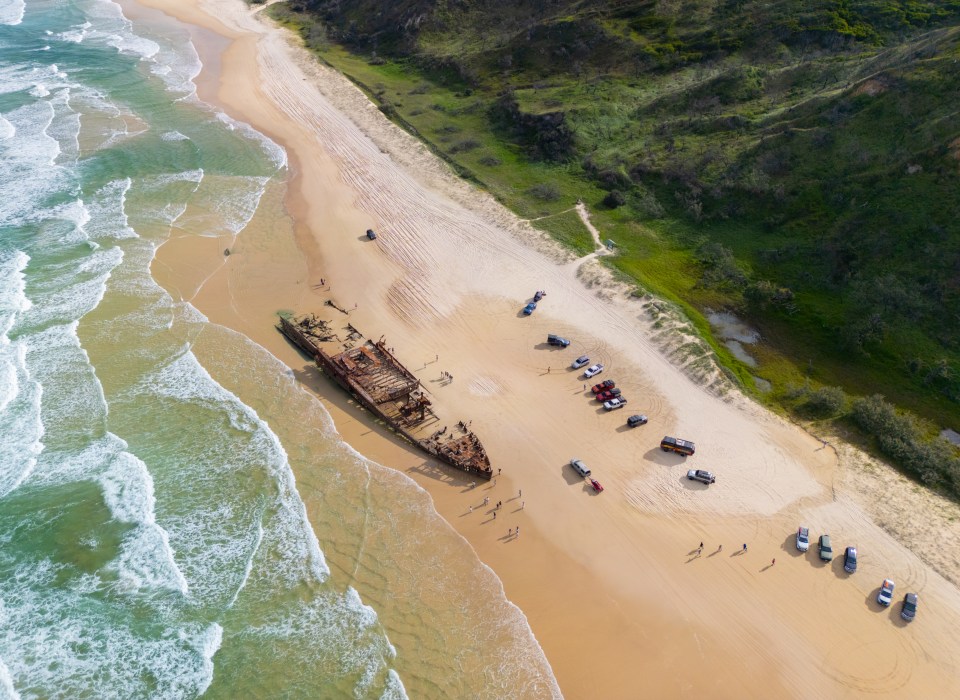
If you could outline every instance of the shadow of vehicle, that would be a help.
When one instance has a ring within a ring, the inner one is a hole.
[[[844,555],[842,550],[840,551],[834,550],[834,558],[831,564],[831,569],[836,577],[846,579],[853,575],[849,573],[844,569]]]
[[[672,452],[665,452],[658,447],[649,450],[643,454],[643,458],[649,461],[665,466],[686,466],[686,459],[682,456]]]
[[[564,463],[561,469],[563,477],[569,485],[573,486],[579,483],[583,483],[588,487],[590,487],[589,482],[583,477],[575,471],[568,461]]]
[[[623,424],[616,428],[616,432],[620,433],[625,432],[629,432],[634,430],[636,429],[629,426],[630,425]]]
[[[865,604],[868,609],[875,612],[882,612],[888,608],[892,608],[895,607],[895,602],[888,606],[881,605],[877,600],[879,594],[881,589],[878,585],[869,593],[865,600]]]
[[[787,553],[796,558],[801,557],[806,553],[796,548],[796,532],[792,532],[786,539],[783,544],[782,549]],[[812,543],[811,548],[814,546]]]
[[[821,559],[819,555],[818,543],[817,539],[812,538],[810,547],[806,555],[806,559],[812,564],[820,568],[826,567],[829,563]]]
[[[895,598],[889,608],[889,617],[895,626],[902,628],[909,626],[912,622],[902,619],[901,614],[902,604],[903,598],[902,594],[899,599]],[[919,615],[919,609],[917,614]]]
[[[696,480],[690,479],[686,476],[686,469],[680,477],[681,482],[688,490],[699,491],[707,491],[711,486]]]

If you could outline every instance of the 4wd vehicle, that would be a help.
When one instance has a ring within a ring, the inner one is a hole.
[[[711,472],[704,470],[690,470],[686,473],[689,480],[694,480],[699,481],[705,484],[710,484],[715,483],[715,477]]]
[[[523,314],[528,315],[532,314],[535,309],[537,308],[537,304],[534,302],[529,302],[523,309]]]
[[[562,337],[552,334],[548,334],[547,339],[548,344],[552,346],[563,347],[569,346],[571,341]]]
[[[627,425],[632,428],[637,426],[646,424],[648,422],[648,418],[644,415],[638,414],[630,416],[627,420]]]
[[[582,460],[575,458],[570,460],[570,464],[575,471],[582,477],[588,477],[592,474],[590,470]]]
[[[615,388],[615,383],[612,379],[607,379],[602,382],[597,384],[592,387],[591,391],[595,394]]]
[[[623,408],[627,401],[625,398],[614,398],[610,400],[603,403],[603,407],[608,411],[610,411],[618,409]]]
[[[809,528],[802,526],[800,526],[797,533],[796,540],[796,548],[800,551],[806,552],[809,548]]]
[[[855,573],[857,569],[857,549],[853,546],[845,548],[844,561],[844,570],[848,573]]]
[[[833,560],[833,552],[830,541],[830,537],[827,533],[819,537],[818,544],[818,550],[820,559],[828,562]]]
[[[663,451],[672,451],[683,456],[693,455],[695,452],[695,447],[694,443],[669,436],[665,436],[661,441],[660,446]]]
[[[597,375],[603,371],[605,365],[598,363],[591,366],[586,370],[584,372],[584,377],[589,378],[593,377]]]
[[[577,358],[570,366],[574,369],[578,369],[586,365],[590,362],[590,358],[585,355]]]
[[[904,620],[911,621],[915,618],[918,602],[918,595],[914,593],[907,593],[903,600],[901,610],[901,616]]]
[[[373,229],[367,229],[366,231],[366,235],[369,240],[375,240],[377,237],[377,235]]]
[[[877,597],[877,602],[884,606],[889,606],[892,602],[893,595],[895,588],[894,582],[890,579],[884,579]]]
[[[613,388],[596,394],[596,400],[602,402],[608,401],[621,396],[621,390],[617,388]]]

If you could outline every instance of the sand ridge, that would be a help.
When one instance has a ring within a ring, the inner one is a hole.
[[[146,2],[231,39],[221,56],[217,101],[288,149],[293,176],[287,201],[308,266],[304,278],[239,291],[213,278],[196,303],[222,307],[220,316],[298,370],[305,363],[265,325],[244,314],[244,294],[257,297],[256,309],[297,307],[298,311],[323,311],[327,297],[350,310],[350,321],[375,336],[384,332],[402,360],[421,377],[442,414],[471,420],[501,474],[496,483],[466,489],[467,478],[426,462],[419,454],[365,429],[363,416],[330,405],[337,427],[359,451],[409,474],[430,491],[438,510],[502,578],[508,596],[525,611],[567,697],[755,697],[945,697],[953,689],[952,660],[959,648],[960,594],[916,556],[874,524],[863,508],[836,487],[836,453],[804,432],[737,395],[723,380],[664,305],[617,286],[591,256],[576,261],[540,233],[461,181],[410,136],[393,126],[347,80],[310,60],[291,38],[236,0],[157,2]],[[835,549],[854,542],[861,548],[861,571],[848,578],[838,560],[827,566],[793,548],[793,532],[800,521],[835,537]],[[603,363],[631,402],[622,412],[606,413],[568,363],[582,352]],[[912,626],[871,601],[883,576],[897,577],[898,593],[920,589],[923,609]],[[657,442],[665,432],[697,441],[698,453],[688,460],[659,451]],[[573,455],[586,460],[607,489],[597,495],[565,465]],[[684,479],[687,466],[714,470],[719,480],[709,488]],[[227,260],[234,279],[257,264],[253,251]],[[541,287],[549,292],[533,317],[520,317],[521,306]],[[550,331],[571,337],[574,345],[561,352],[543,342]],[[626,429],[625,417],[636,411],[651,417],[648,426]],[[484,496],[507,503],[497,517],[477,505]],[[523,526],[522,538],[507,538],[507,527]],[[160,256],[176,275],[176,254]],[[381,236],[367,242],[362,231],[373,226]],[[441,370],[454,374],[454,382],[440,382]]]

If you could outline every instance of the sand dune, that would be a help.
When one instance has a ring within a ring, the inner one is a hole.
[[[330,405],[338,428],[359,451],[409,474],[431,492],[437,508],[499,575],[510,598],[524,609],[567,697],[948,697],[956,694],[955,657],[960,648],[960,593],[871,519],[878,516],[830,447],[736,393],[669,307],[614,284],[592,255],[576,260],[490,199],[456,178],[420,144],[391,124],[345,79],[311,61],[288,34],[261,20],[239,0],[145,2],[230,39],[205,89],[231,113],[269,135],[289,151],[293,175],[287,202],[308,267],[289,278],[217,290],[215,280],[197,302],[201,309],[251,336],[297,370],[305,362],[279,339],[263,316],[272,307],[321,312],[328,297],[350,311],[350,321],[375,337],[384,333],[408,367],[417,370],[441,414],[472,421],[501,475],[495,484],[465,490],[467,478],[431,464],[409,448],[365,429],[363,416]],[[794,549],[793,533],[800,522],[833,536],[835,550],[856,543],[863,557],[857,575],[845,575],[839,555],[831,565]],[[568,363],[582,353],[607,366],[599,379],[614,378],[630,401],[624,410],[606,413]],[[919,618],[909,626],[873,600],[884,576],[896,578],[899,592],[920,591],[922,602]],[[697,454],[686,459],[658,450],[664,433],[697,441]],[[574,456],[584,459],[607,489],[597,495],[566,464]],[[228,258],[235,280],[258,266],[256,250]],[[709,488],[685,479],[686,468],[707,468],[718,475]],[[549,292],[533,316],[518,313],[536,288]],[[485,496],[506,502],[498,519],[474,506]],[[547,332],[574,339],[565,351],[545,345]],[[634,411],[649,416],[649,424],[632,430],[623,424]],[[522,538],[505,538],[507,527],[523,525]],[[362,236],[368,226],[381,233],[374,243]],[[176,280],[176,255],[164,258]],[[454,382],[440,382],[440,371],[451,372]],[[844,451],[849,465],[860,458]]]

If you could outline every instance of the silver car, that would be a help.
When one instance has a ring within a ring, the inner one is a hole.
[[[583,477],[588,477],[591,475],[591,471],[582,460],[575,458],[570,460],[570,464],[577,473]]]
[[[590,362],[590,358],[585,355],[579,357],[571,363],[571,367],[574,369],[578,369],[586,365]]]

